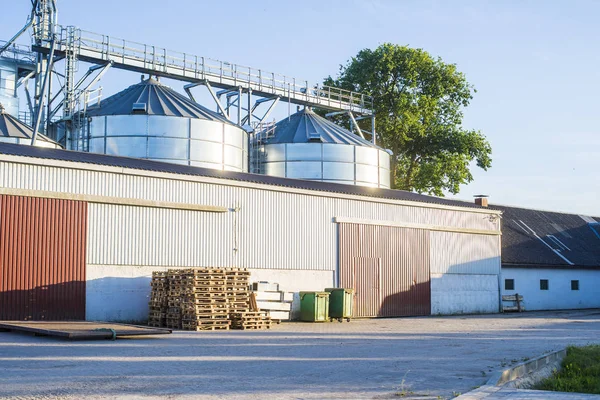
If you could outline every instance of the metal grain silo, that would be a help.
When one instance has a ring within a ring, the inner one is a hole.
[[[12,115],[18,115],[19,109],[19,103],[16,94],[18,75],[18,66],[14,61],[0,56],[0,101],[8,113]]]
[[[33,128],[27,125],[5,111],[4,107],[0,103],[0,142],[30,145],[33,132]],[[56,148],[62,148],[59,144],[50,139],[44,135],[37,133],[35,146],[39,147]]]
[[[275,176],[373,187],[390,188],[390,154],[385,150],[320,116],[306,108],[277,123],[268,131],[258,134],[253,143],[252,157],[253,161],[253,172]]]
[[[248,135],[242,128],[233,124],[224,117],[194,102],[172,89],[153,79],[147,79],[116,94],[87,109],[81,130],[67,143],[70,149],[168,162],[222,170],[241,171],[248,171]]]

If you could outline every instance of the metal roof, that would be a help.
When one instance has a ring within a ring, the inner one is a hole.
[[[152,171],[224,179],[283,187],[351,195],[355,195],[394,200],[417,202],[466,208],[486,209],[473,203],[418,194],[406,191],[348,185],[316,181],[301,180],[263,175],[219,170],[181,165],[134,158],[111,156],[91,153],[33,147],[10,144],[0,144],[0,154],[65,161]]]
[[[323,143],[333,143],[380,148],[372,143],[317,114],[308,108],[306,108],[280,121],[275,125],[274,134],[265,141],[269,144],[280,143],[306,143],[315,141],[319,141]]]
[[[103,100],[97,105],[89,107],[86,112],[87,116],[122,115],[142,114],[193,118],[216,121],[231,124],[233,124],[223,116],[198,104],[171,88],[162,84],[157,80],[149,78]]]
[[[518,266],[545,268],[546,267],[581,268],[600,267],[600,218],[586,217],[574,214],[491,205],[491,209],[502,211],[502,261],[503,267]]]
[[[0,103],[0,137],[27,139],[31,139],[33,132],[33,128],[27,125],[5,111],[4,107]],[[57,145],[59,144],[42,134],[38,134],[37,139],[46,142]]]

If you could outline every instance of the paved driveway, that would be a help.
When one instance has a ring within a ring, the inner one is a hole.
[[[306,323],[288,323],[275,326],[271,331],[178,332],[168,336],[108,341],[69,342],[51,338],[42,338],[13,333],[0,333],[0,397],[48,398],[143,397],[151,396],[177,398],[188,397],[257,399],[274,398],[294,399],[323,398],[392,398],[394,394],[435,398],[450,398],[483,384],[493,371],[568,345],[600,342],[600,310],[567,312],[535,312],[505,315],[357,320],[347,323],[310,324]]]

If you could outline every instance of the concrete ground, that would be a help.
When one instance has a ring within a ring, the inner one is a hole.
[[[177,332],[172,335],[110,341],[73,342],[14,333],[0,333],[0,397],[47,399],[54,398],[148,397],[175,398],[297,399],[360,398],[451,398],[484,384],[492,372],[570,344],[581,345],[600,342],[600,310],[585,310],[497,315],[356,320],[349,323],[283,323],[268,331]]]

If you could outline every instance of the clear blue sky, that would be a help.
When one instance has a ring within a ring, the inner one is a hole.
[[[364,48],[374,48],[385,41],[422,48],[449,63],[455,63],[478,91],[465,114],[464,126],[484,132],[493,147],[493,167],[487,172],[474,168],[475,181],[463,188],[457,198],[471,200],[473,194],[489,194],[491,203],[512,205],[600,216],[600,132],[597,95],[600,91],[600,28],[597,19],[600,14],[600,1],[485,1],[307,0],[303,1],[261,0],[248,1],[232,0],[225,2],[197,0],[162,1],[154,0],[106,0],[99,2],[77,0],[59,0],[59,23],[130,40],[265,69],[317,83],[325,76],[337,73],[339,65]],[[26,20],[30,0],[3,0],[0,15],[0,39],[8,40]],[[101,82],[105,94],[111,94],[139,80],[138,74],[113,70]],[[175,88],[182,87],[178,82],[168,82]]]

